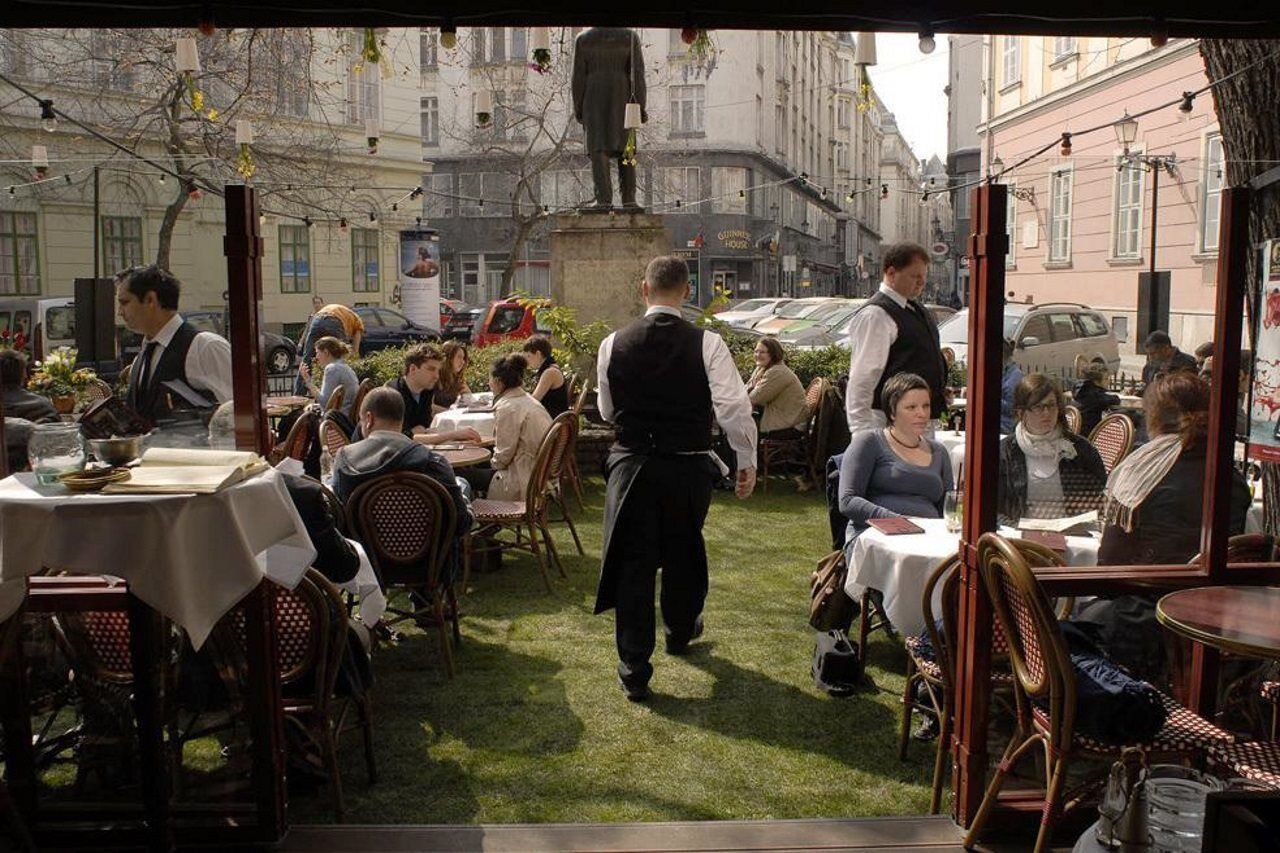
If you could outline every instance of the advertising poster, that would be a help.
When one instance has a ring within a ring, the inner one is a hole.
[[[1257,328],[1250,419],[1249,452],[1252,459],[1269,462],[1280,462],[1280,239],[1273,239],[1265,243],[1262,268],[1261,304],[1256,314]]]
[[[441,268],[439,234],[431,230],[407,230],[400,232],[399,279],[402,311],[412,321],[439,332],[440,328],[440,295],[441,289],[440,272]]]

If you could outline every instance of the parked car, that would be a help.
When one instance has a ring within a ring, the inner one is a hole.
[[[936,324],[940,326],[956,314],[956,309],[951,307],[938,304],[928,303],[924,307],[930,310],[933,315]]]
[[[816,325],[825,325],[828,318],[832,318],[845,312],[851,307],[850,300],[840,299],[835,301],[822,304],[805,316],[791,321],[777,332],[779,336],[788,332],[798,332]]]
[[[785,329],[792,321],[804,318],[828,304],[840,301],[838,297],[808,297],[793,301],[773,315],[757,322],[752,328],[767,335],[774,335]]]
[[[817,349],[835,345],[848,347],[848,325],[854,315],[866,301],[865,299],[848,300],[850,304],[841,306],[839,310],[826,315],[823,319],[810,324],[785,330],[777,336],[781,343],[801,349]]]
[[[48,298],[20,297],[0,299],[0,335],[8,333],[10,347],[20,340],[24,352],[34,361],[41,361],[53,350],[63,346],[75,347],[75,306],[73,297],[56,297]]]
[[[360,355],[393,347],[399,347],[419,342],[438,341],[441,335],[435,330],[414,322],[398,311],[384,306],[358,306],[353,309],[364,323],[365,330],[360,349]]]
[[[1049,303],[1040,305],[1009,304],[1005,307],[1003,337],[1015,341],[1014,360],[1025,373],[1038,372],[1054,376],[1068,385],[1077,379],[1080,367],[1092,363],[1104,364],[1112,371],[1118,370],[1120,362],[1116,337],[1102,314],[1084,305],[1073,303]],[[945,354],[950,353],[956,361],[967,362],[968,310],[962,309],[938,329]]]
[[[550,334],[549,330],[537,323],[536,312],[513,299],[495,300],[488,308],[482,324],[477,330],[473,339],[475,346],[486,346],[506,339],[521,339],[531,337],[534,333]]]
[[[440,330],[443,338],[470,341],[485,315],[485,309],[469,306],[457,300],[447,299],[441,299],[440,316]]]
[[[296,364],[298,356],[296,343],[287,337],[269,332],[261,332],[260,337],[260,352],[268,374],[291,374]],[[195,311],[191,312],[180,312],[183,319],[200,331],[207,331],[228,339],[226,313],[217,311]],[[142,336],[122,326],[117,326],[116,335],[121,364],[129,364],[141,350]]]
[[[733,326],[750,326],[758,321],[774,315],[779,310],[792,302],[791,298],[755,298],[742,301],[715,315],[717,319]]]

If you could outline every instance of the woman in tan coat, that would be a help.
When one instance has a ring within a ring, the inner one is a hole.
[[[800,435],[809,415],[804,388],[795,374],[785,363],[785,354],[777,339],[765,337],[756,344],[754,355],[756,367],[746,385],[752,405],[764,409],[758,425],[761,438],[794,438]]]
[[[511,354],[495,361],[490,376],[490,386],[495,398],[495,445],[491,465],[494,473],[488,487],[487,497],[492,500],[518,501],[524,499],[527,485],[533,471],[537,453],[552,423],[552,418],[540,402],[524,391],[523,386],[527,363],[523,355]]]

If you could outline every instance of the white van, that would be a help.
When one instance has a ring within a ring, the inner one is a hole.
[[[59,347],[76,347],[74,297],[18,297],[0,298],[0,335],[7,333],[10,345],[21,335],[23,342],[23,349],[32,361],[41,361],[51,352]]]

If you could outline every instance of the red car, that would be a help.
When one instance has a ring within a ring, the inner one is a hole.
[[[485,309],[471,307],[458,300],[441,298],[440,303],[440,326],[442,338],[470,341],[476,329],[480,324],[485,314]]]
[[[486,346],[507,339],[521,339],[529,337],[536,333],[549,335],[549,330],[539,325],[534,310],[526,308],[514,300],[501,300],[491,303],[483,322],[475,334],[474,341],[475,346]]]

